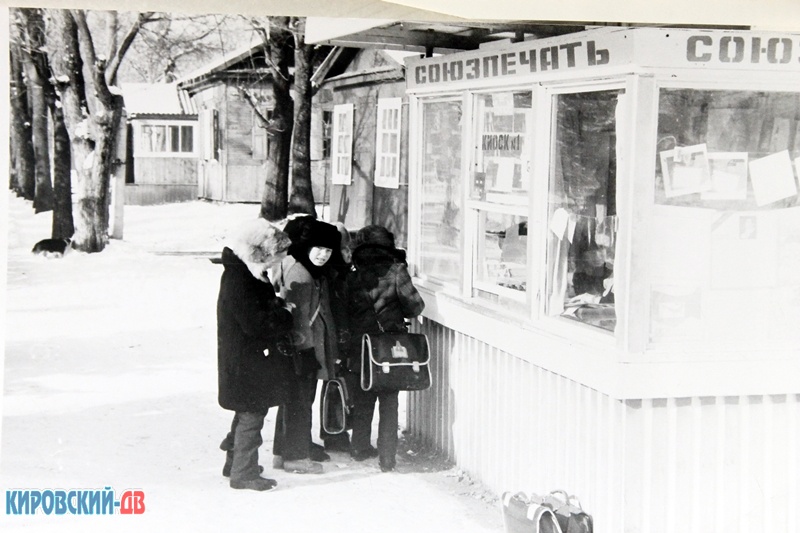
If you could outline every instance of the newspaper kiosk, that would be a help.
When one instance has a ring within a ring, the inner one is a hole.
[[[554,38],[521,42],[405,62],[410,114],[410,180],[409,245],[416,280],[428,302],[422,330],[428,333],[437,365],[433,389],[411,397],[411,432],[444,448],[457,463],[497,491],[548,492],[559,488],[578,495],[600,531],[719,531],[727,529],[800,530],[797,514],[800,398],[800,35],[738,31],[638,28],[602,28]]]

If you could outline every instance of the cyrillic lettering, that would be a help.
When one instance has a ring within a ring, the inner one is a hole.
[[[560,48],[567,51],[567,66],[570,68],[574,68],[576,65],[575,49],[583,45],[578,41],[577,43],[572,43],[560,45]]]
[[[587,58],[589,66],[601,65],[609,63],[610,58],[608,50],[604,49],[597,50],[596,45],[594,41],[587,41]]]

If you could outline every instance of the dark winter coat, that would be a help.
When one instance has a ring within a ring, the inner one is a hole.
[[[287,303],[293,304],[295,349],[299,351],[312,349],[321,368],[316,377],[324,380],[333,377],[335,372],[334,365],[339,356],[337,343],[338,337],[335,321],[330,306],[331,296],[328,276],[322,275],[314,278],[305,265],[292,256],[287,256],[281,263],[277,285]]]
[[[368,333],[391,332],[399,332],[406,331],[405,319],[419,316],[424,308],[424,301],[413,284],[405,263],[405,254],[400,250],[367,245],[356,250],[353,255],[354,270],[349,273],[347,279],[347,307],[351,337],[347,365],[352,370],[359,369],[362,335]]]
[[[266,412],[268,408],[285,403],[288,399],[290,380],[294,379],[291,358],[284,355],[293,323],[291,313],[283,307],[283,302],[276,296],[272,284],[255,278],[244,263],[228,248],[224,248],[222,255],[224,270],[221,278],[217,309],[217,320],[219,405],[226,409],[242,412]]]

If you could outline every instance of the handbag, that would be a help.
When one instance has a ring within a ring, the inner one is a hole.
[[[505,492],[502,498],[502,508],[505,533],[563,533],[555,514],[550,507],[544,504],[541,498],[534,494],[529,498],[523,493],[515,493]]]
[[[591,516],[583,510],[579,500],[574,496],[562,490],[557,490],[551,492],[544,500],[543,504],[552,509],[558,521],[563,533],[593,533],[593,521]]]
[[[361,363],[361,388],[366,391],[382,392],[387,391],[406,391],[425,390],[431,386],[430,358],[428,340],[425,334],[401,332],[395,333],[384,332],[377,334],[364,334],[362,338]]]
[[[426,334],[402,332],[386,332],[378,317],[373,304],[372,308],[380,333],[366,333],[362,336],[360,373],[361,377],[361,388],[365,391],[381,392],[392,391],[406,391],[425,390],[431,386],[431,374],[429,366],[430,352]],[[369,296],[366,290],[364,291],[369,301]]]
[[[322,426],[324,431],[329,434],[338,434],[347,430],[348,422],[348,417],[353,406],[353,401],[346,380],[342,377],[338,377],[324,382],[322,393]]]

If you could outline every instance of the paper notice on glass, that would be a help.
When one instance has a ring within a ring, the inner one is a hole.
[[[706,144],[677,148],[660,152],[661,165],[666,197],[673,197],[702,192],[711,189],[711,183]]]
[[[745,151],[741,153],[708,153],[708,159],[711,177],[711,188],[701,193],[701,199],[706,200],[743,200],[747,198],[748,155]]]
[[[567,230],[567,237],[570,243],[574,242],[573,241],[578,218],[577,215],[571,214],[569,216]]]
[[[508,92],[504,93],[496,93],[491,96],[492,102],[492,113],[497,116],[504,115],[513,115],[514,111],[513,93]]]
[[[498,166],[495,184],[495,189],[504,192],[512,192],[515,164],[515,160],[511,158],[500,158],[498,161]]]
[[[754,191],[757,206],[763,206],[773,202],[797,195],[798,190],[792,169],[792,165],[788,150],[786,150],[752,161],[749,164],[751,182]]]
[[[800,178],[800,157],[796,157],[798,158],[795,158],[794,163],[795,171],[798,177],[799,180]],[[800,135],[800,130],[798,130],[798,135]]]
[[[569,214],[564,208],[557,208],[553,214],[549,226],[551,230],[559,240],[563,239],[569,223]]]

